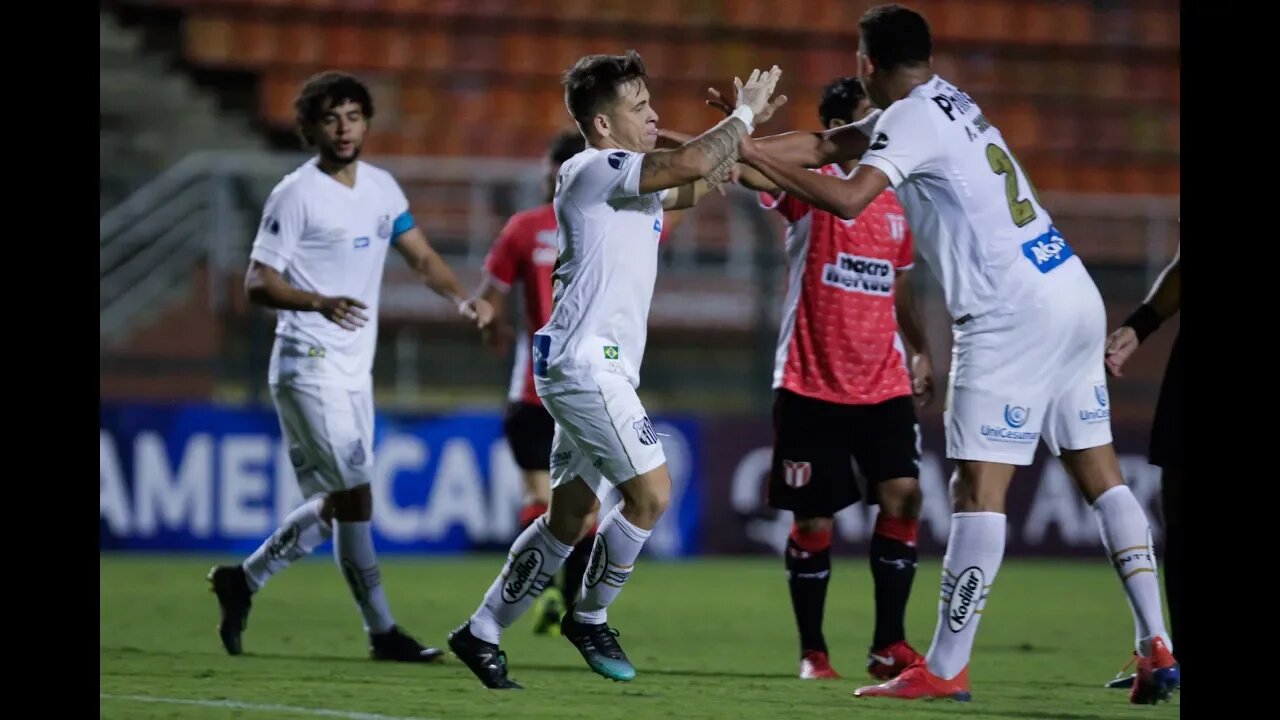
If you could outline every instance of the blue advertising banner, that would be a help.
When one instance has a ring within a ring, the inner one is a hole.
[[[100,411],[100,550],[252,552],[302,500],[275,415],[270,408],[236,409],[205,405],[105,404]],[[519,472],[503,434],[500,414],[486,411],[435,415],[378,413],[374,446],[374,534],[379,553],[456,553],[479,549],[504,550],[514,537],[523,494]],[[661,435],[673,481],[672,504],[645,547],[656,556],[680,557],[698,553],[702,512],[700,423],[685,417],[654,418],[654,430]],[[620,499],[614,491],[602,499],[602,515]]]

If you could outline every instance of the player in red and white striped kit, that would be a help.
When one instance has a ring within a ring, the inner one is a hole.
[[[529,332],[547,324],[552,306],[552,275],[557,257],[556,231],[557,225],[552,199],[560,165],[586,148],[581,132],[575,129],[557,135],[551,142],[545,161],[545,204],[511,215],[485,259],[483,280],[476,293],[494,307],[495,321],[484,330],[486,342],[505,354],[512,339],[512,328],[503,319],[507,295],[516,284],[521,286],[525,326],[515,339],[513,364],[503,431],[523,478],[525,496],[518,523],[521,532],[547,511],[550,497],[550,477],[549,468],[554,421],[544,407],[534,385]],[[563,592],[550,588],[539,598],[534,627],[535,634],[558,633],[560,620],[581,584],[594,540],[594,530],[577,544],[564,566]],[[680,211],[670,211],[659,242],[665,242],[679,222]]]
[[[785,559],[793,608],[801,637],[801,678],[836,678],[822,631],[823,609],[831,568],[830,549],[834,514],[860,500],[879,504],[869,556],[875,588],[876,625],[866,667],[874,678],[891,679],[920,657],[905,639],[904,614],[917,563],[916,541],[921,495],[919,487],[920,436],[912,397],[927,403],[932,394],[932,372],[925,339],[914,309],[906,274],[913,264],[912,237],[893,190],[886,190],[855,220],[848,222],[788,195],[758,172],[745,167],[740,181],[760,191],[761,206],[778,211],[787,221],[788,283],[773,375],[775,444],[769,490],[770,506],[794,512],[795,521],[786,548]],[[856,77],[835,79],[824,91],[818,110],[826,130],[853,122],[870,113],[870,102]],[[846,178],[856,160],[817,168],[816,173]],[[912,348],[909,364],[899,328]]]

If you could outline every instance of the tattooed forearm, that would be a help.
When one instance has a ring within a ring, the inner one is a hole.
[[[710,130],[704,133],[685,145],[680,151],[700,152],[704,155],[705,171],[701,174],[705,177],[729,161],[729,168],[737,156],[740,142],[748,133],[748,127],[737,117],[729,117]]]
[[[715,189],[724,183],[729,180],[731,172],[738,160],[738,153],[735,148],[734,153],[723,161],[704,178],[711,189]]]
[[[646,153],[641,171],[640,186],[642,191],[647,192],[679,186],[711,175],[717,172],[726,177],[738,155],[739,143],[748,133],[748,127],[738,118],[730,116],[714,127],[675,150]]]

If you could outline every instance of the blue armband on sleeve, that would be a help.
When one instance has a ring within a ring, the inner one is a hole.
[[[410,211],[406,210],[396,218],[393,224],[391,242],[394,244],[397,238],[404,233],[414,228],[416,224]]]

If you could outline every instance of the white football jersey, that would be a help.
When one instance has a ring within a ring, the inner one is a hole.
[[[383,272],[388,247],[401,234],[415,226],[406,197],[393,176],[381,169],[358,160],[355,187],[348,187],[322,171],[314,158],[281,180],[269,195],[250,257],[278,271],[291,286],[327,297],[346,296],[366,303],[367,324],[353,331],[343,329],[315,311],[279,311],[269,372],[270,383],[313,382],[359,389],[370,381],[378,331],[378,312]]]
[[[548,322],[533,337],[534,382],[540,397],[575,390],[595,390],[597,373],[608,372],[624,375],[634,388],[639,386],[639,372],[646,344],[648,315],[655,284],[663,214],[662,202],[667,190],[640,195],[639,183],[643,154],[622,150],[588,148],[560,166],[554,202],[557,224],[557,264],[553,277],[553,308]]]
[[[999,132],[984,116],[972,98],[936,74],[883,112],[876,124],[869,147],[860,161],[887,174],[908,219],[918,250],[940,282],[953,321],[994,311],[1015,311],[1059,284],[1057,280],[1093,282],[1039,201],[1036,192]]]

